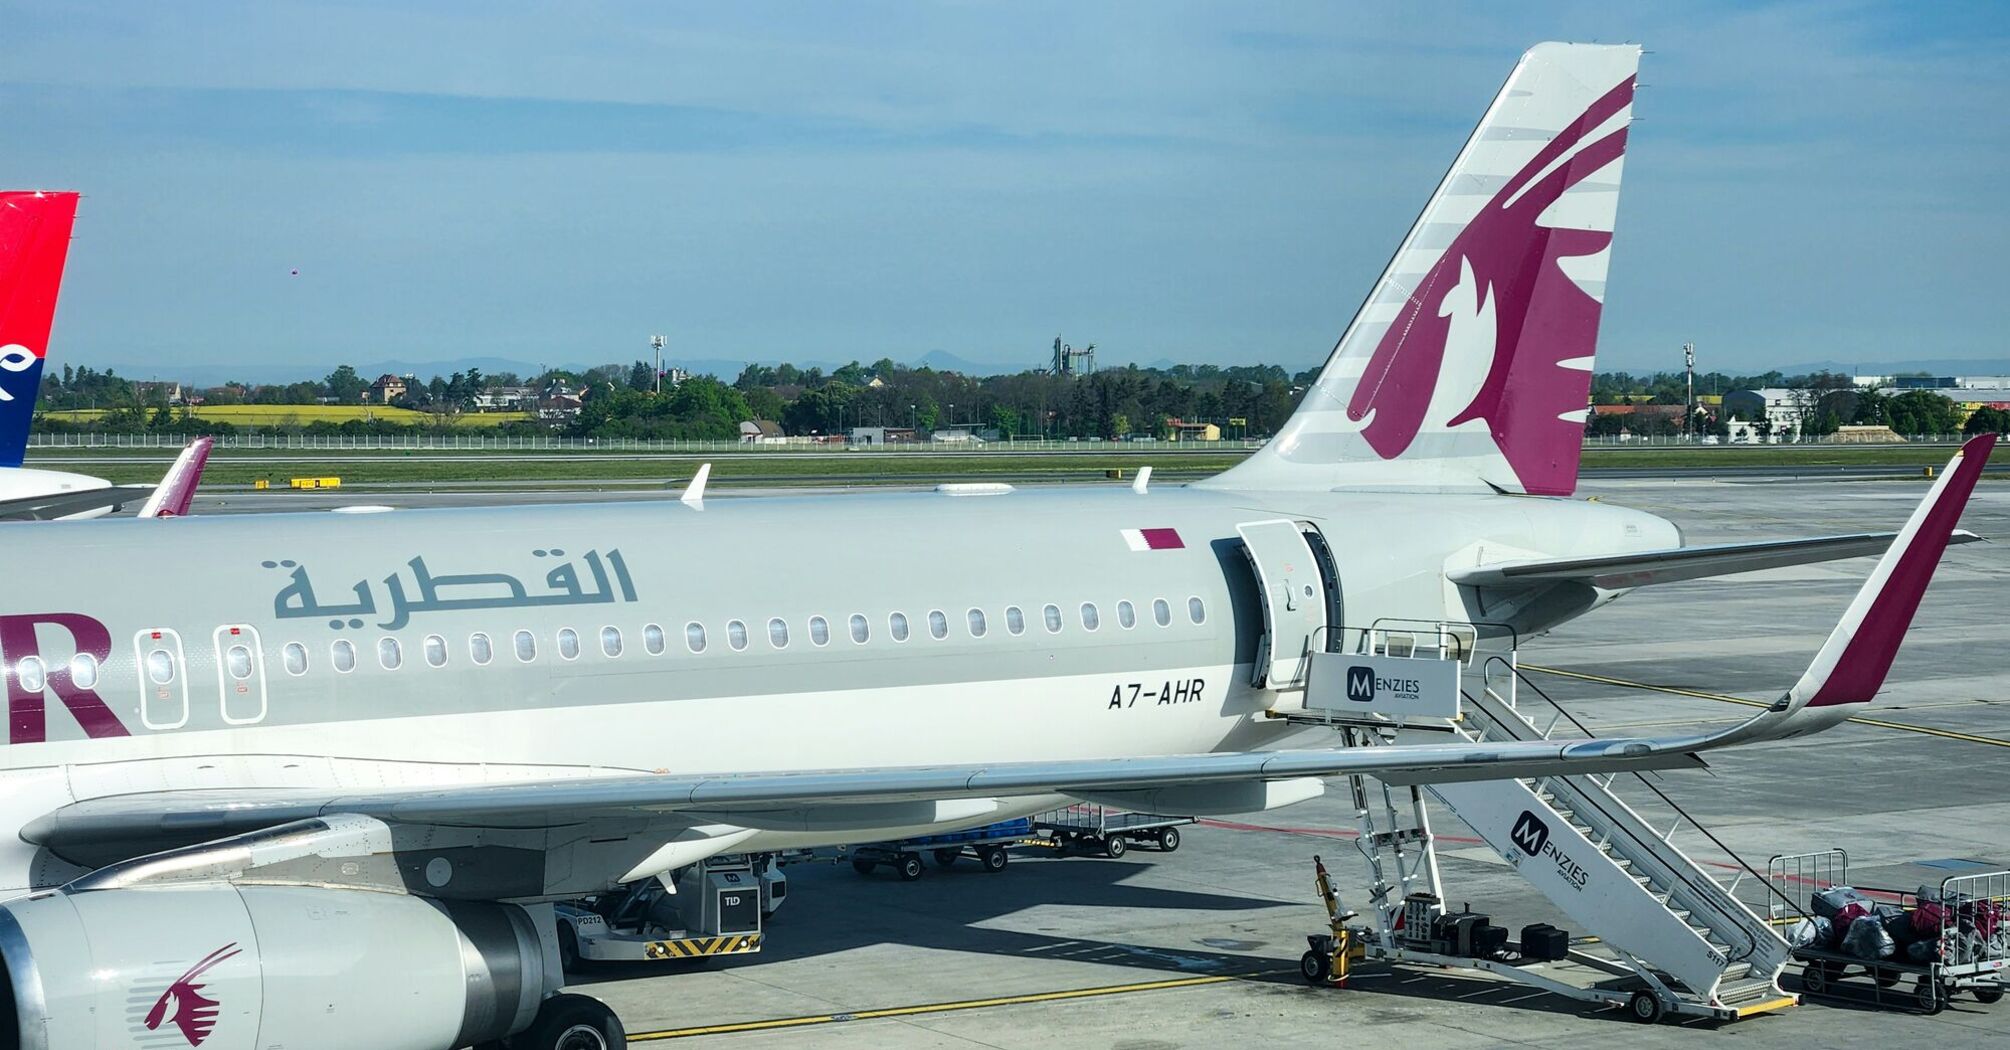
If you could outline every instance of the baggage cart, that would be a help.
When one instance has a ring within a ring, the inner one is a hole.
[[[1033,819],[1034,827],[1045,834],[1053,846],[1072,852],[1099,854],[1113,859],[1124,856],[1130,844],[1144,845],[1166,852],[1177,850],[1181,843],[1180,827],[1196,823],[1195,817],[1142,813],[1089,803],[1080,803],[1040,814]]]
[[[1967,993],[1984,1005],[1999,1002],[2010,985],[2010,869],[1952,876],[1910,891],[1857,886],[1849,880],[1847,852],[1839,848],[1815,853],[1774,856],[1769,863],[1768,878],[1776,890],[1773,920],[1789,924],[1812,916],[1814,895],[1833,888],[1853,886],[1877,903],[1898,906],[1917,923],[1926,915],[1937,930],[1920,941],[1932,945],[1926,959],[1909,958],[1904,947],[1891,959],[1868,959],[1824,945],[1796,946],[1793,956],[1804,965],[1800,975],[1805,994],[1907,1007],[1926,1014],[1939,1014],[1956,994]]]
[[[1037,835],[1032,818],[1018,818],[963,831],[916,837],[890,842],[853,846],[842,852],[859,874],[869,874],[882,865],[892,868],[904,882],[918,880],[925,870],[921,859],[924,853],[930,855],[938,867],[948,868],[965,856],[974,857],[985,872],[1002,872],[1010,859],[1006,848],[1013,846],[1046,844]]]

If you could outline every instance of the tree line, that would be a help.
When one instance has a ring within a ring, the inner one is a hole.
[[[733,440],[744,420],[773,420],[787,435],[840,436],[859,426],[911,429],[923,434],[949,427],[996,431],[1002,438],[1111,439],[1169,436],[1174,421],[1215,423],[1227,438],[1268,436],[1285,422],[1317,372],[1290,373],[1276,365],[1179,365],[1166,368],[1118,367],[1075,377],[1032,371],[990,377],[906,366],[885,358],[868,364],[855,361],[829,371],[789,364],[750,364],[730,383],[708,376],[659,376],[648,361],[549,371],[530,377],[472,369],[407,383],[392,405],[431,413],[428,425],[449,426],[456,415],[479,410],[483,394],[505,388],[527,389],[533,399],[578,398],[577,409],[505,424],[502,433],[561,433],[574,437]],[[1846,424],[1887,425],[1902,434],[1953,433],[1965,425],[1959,405],[1929,390],[1889,394],[1855,388],[1849,376],[1825,372],[1788,376],[1775,371],[1753,375],[1705,373],[1695,380],[1698,394],[1783,386],[1802,402],[1803,437],[1823,436]],[[110,371],[68,366],[44,376],[39,404],[47,409],[106,409],[94,420],[72,421],[36,416],[40,430],[226,432],[240,428],[202,419],[186,407],[170,404],[165,384],[135,383]],[[359,404],[371,386],[370,380],[345,363],[320,379],[276,384],[226,383],[193,391],[205,406]],[[1684,405],[1688,378],[1681,372],[1638,375],[1614,371],[1592,376],[1592,404]],[[283,423],[267,429],[305,432],[372,433],[409,432],[415,424],[383,419]],[[1591,414],[1586,432],[1680,430],[1680,420],[1647,414],[1624,418]],[[2010,413],[1984,408],[1965,421],[1968,428],[2002,429]],[[1701,424],[1722,433],[1729,416]]]

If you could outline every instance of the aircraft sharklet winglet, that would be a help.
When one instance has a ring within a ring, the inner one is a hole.
[[[1131,488],[1134,493],[1142,495],[1147,493],[1152,467],[1148,465],[1139,467]]]
[[[137,515],[140,518],[169,518],[186,516],[188,512],[215,439],[206,436],[194,440],[182,451]]]
[[[1742,724],[1703,741],[1699,746],[1714,747],[1756,740],[1805,735],[1847,720],[1858,706],[1869,704],[1881,686],[1945,549],[1963,533],[1955,528],[1995,443],[1995,434],[1982,434],[1965,443],[1900,530],[1800,678],[1764,712]]]
[[[680,497],[680,502],[685,505],[699,508],[703,506],[704,492],[712,464],[708,462],[701,465]]]
[[[1788,695],[1816,707],[1869,702],[1883,681],[1943,553],[1955,533],[1955,527],[1996,442],[1994,433],[1970,438],[1955,455],[1925,499],[1917,507],[1808,668]]]

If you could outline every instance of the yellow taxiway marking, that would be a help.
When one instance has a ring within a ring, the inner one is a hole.
[[[1521,664],[1522,670],[1610,685],[1640,689],[1753,707],[1770,707],[1767,703],[1728,695],[1634,681],[1580,672],[1527,664]],[[1853,717],[1847,720],[1852,723],[1998,747],[2010,747],[2010,740],[1975,735],[1923,726],[1864,717]]]
[[[1261,975],[1243,974],[1198,976],[1060,991],[834,1013],[633,1033],[626,1036],[629,1042],[656,1041],[699,1036],[796,1028],[863,1020],[903,1017],[1017,1005],[1099,997],[1218,984]]]

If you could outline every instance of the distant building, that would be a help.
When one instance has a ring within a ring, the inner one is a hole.
[[[904,444],[916,441],[916,432],[913,428],[873,426],[875,427],[853,427],[850,432],[850,443],[862,446],[876,446],[890,444]]]
[[[1755,422],[1762,420],[1769,421],[1774,432],[1790,429],[1799,431],[1804,421],[1803,417],[1816,403],[1818,396],[1812,391],[1796,390],[1785,388],[1765,388],[1754,390],[1738,390],[1723,395],[1722,408],[1726,414]]]
[[[388,404],[406,395],[408,386],[405,378],[390,374],[384,374],[374,381],[362,397],[365,402]]]
[[[750,420],[739,423],[740,440],[744,443],[777,443],[785,440],[784,432],[777,422],[765,420]]]
[[[485,388],[473,396],[473,406],[478,411],[526,411],[535,406],[538,397],[535,388],[527,386],[502,386]]]
[[[1170,439],[1177,441],[1200,441],[1215,442],[1220,441],[1222,436],[1220,426],[1214,423],[1196,422],[1187,422],[1175,419],[1170,421]]]
[[[179,382],[167,381],[137,381],[132,384],[136,397],[141,404],[152,404],[158,399],[164,399],[166,403],[173,405],[186,404],[185,391]]]

